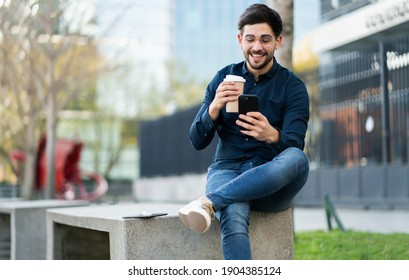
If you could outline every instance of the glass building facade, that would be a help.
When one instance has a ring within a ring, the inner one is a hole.
[[[256,3],[265,3],[265,1],[244,0],[228,1],[209,0],[204,1],[175,0],[175,28],[174,35],[175,43],[174,56],[177,66],[181,73],[185,72],[183,76],[200,82],[209,81],[218,70],[228,64],[241,61],[243,57],[237,38],[238,31],[237,22],[240,15],[249,5]]]
[[[353,11],[364,6],[369,4],[375,1],[369,0],[322,0],[320,2],[321,20],[324,22],[329,21]]]

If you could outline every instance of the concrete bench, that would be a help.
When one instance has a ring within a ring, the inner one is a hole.
[[[202,259],[222,259],[220,240],[220,226],[218,221],[213,222],[208,232],[199,235],[188,229],[183,225],[177,215],[177,211],[183,205],[177,204],[139,203],[131,203],[129,204],[107,205],[98,205],[86,207],[78,207],[62,209],[51,209],[47,211],[47,230],[48,234],[47,247],[47,259],[82,259],[149,260],[157,259],[161,260]],[[250,236],[252,247],[253,259],[294,259],[292,209],[279,213],[271,213],[251,212]],[[167,216],[145,219],[123,219],[122,217],[135,215],[144,212],[167,212]]]
[[[27,260],[46,259],[46,210],[50,208],[71,207],[85,205],[89,205],[89,201],[75,201],[53,200],[36,200],[28,201],[20,200],[12,201],[0,201],[0,259],[7,260]]]

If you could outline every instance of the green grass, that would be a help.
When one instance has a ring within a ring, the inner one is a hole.
[[[409,260],[409,234],[383,234],[363,232],[349,231],[344,232],[336,230],[337,231],[318,231],[298,232],[295,236],[295,259],[298,260]]]

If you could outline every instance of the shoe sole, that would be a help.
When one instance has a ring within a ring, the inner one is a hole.
[[[182,211],[179,211],[179,216],[183,224],[194,231],[199,234],[201,234],[205,232],[209,229],[211,221],[204,216],[200,213],[195,211],[190,211],[186,212]]]

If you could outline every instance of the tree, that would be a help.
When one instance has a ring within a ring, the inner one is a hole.
[[[27,41],[23,39],[25,31],[19,28],[24,19],[22,15],[22,10],[18,9],[14,2],[4,2],[0,8],[0,33],[1,37],[0,44],[2,66],[0,72],[1,76],[0,85],[1,92],[0,97],[0,112],[2,115],[1,127],[4,132],[2,142],[8,143],[6,147],[12,148],[11,139],[15,139],[19,147],[24,147],[24,151],[26,155],[26,161],[22,185],[22,195],[25,199],[31,197],[33,187],[35,167],[35,160],[36,140],[36,127],[40,116],[41,106],[35,94],[34,76],[31,73],[35,63],[33,60],[34,56],[30,57],[25,55],[25,50],[29,49]],[[1,153],[7,155],[7,150]]]
[[[9,122],[3,125],[8,127],[11,133],[10,137],[16,137],[20,147],[24,147],[27,157],[25,167],[23,189],[22,193],[25,198],[29,198],[34,182],[36,141],[39,134],[38,127],[39,118],[44,116],[45,111],[47,144],[47,178],[45,198],[54,198],[55,178],[55,152],[56,130],[58,114],[64,107],[80,90],[86,83],[94,82],[99,68],[99,59],[96,51],[94,38],[82,35],[82,28],[91,20],[87,18],[76,17],[75,25],[67,16],[66,10],[75,11],[81,8],[81,1],[67,1],[41,0],[37,1],[23,0],[21,1],[3,1],[0,6],[1,24],[1,48],[3,61],[1,87],[2,93],[1,97],[7,105],[0,111],[3,115],[9,115]],[[82,14],[87,15],[79,12],[75,15]]]
[[[279,63],[283,66],[289,69],[292,69],[292,58],[293,36],[294,27],[293,18],[293,0],[269,0],[267,2],[269,6],[277,11],[280,15],[282,19],[283,23],[283,29],[282,33],[283,37],[283,42],[279,49],[275,55]]]

